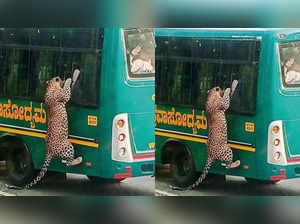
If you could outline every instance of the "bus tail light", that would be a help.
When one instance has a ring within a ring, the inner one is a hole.
[[[133,162],[133,157],[130,139],[130,135],[128,117],[128,113],[123,113],[125,114],[119,114],[114,117],[112,127],[112,159],[113,161],[126,162]]]
[[[277,138],[276,138],[273,143],[274,146],[279,146],[280,142],[281,141]]]
[[[279,161],[281,157],[281,153],[278,151],[277,150],[274,154],[274,159],[278,161],[278,159]]]
[[[121,119],[117,121],[117,127],[119,128],[123,128],[125,124],[125,121],[122,119]]]
[[[275,125],[274,125],[272,129],[272,133],[274,134],[278,134],[280,129],[279,126]]]
[[[119,156],[122,157],[126,156],[127,151],[125,147],[121,147],[119,150]]]
[[[119,141],[121,142],[125,140],[126,136],[125,134],[121,133],[118,138]]]
[[[286,153],[285,152],[284,142],[282,121],[281,120],[279,121],[274,121],[270,123],[268,131],[268,148],[267,153],[268,153],[267,157],[268,163],[276,165],[287,165]]]

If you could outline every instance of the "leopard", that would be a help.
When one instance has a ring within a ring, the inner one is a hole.
[[[240,160],[233,161],[233,154],[232,149],[228,146],[227,127],[227,122],[225,114],[230,105],[230,100],[233,95],[236,88],[238,84],[238,80],[233,80],[231,88],[227,88],[223,90],[219,87],[215,87],[209,90],[207,94],[206,106],[206,110],[208,121],[208,137],[206,145],[207,153],[207,157],[205,165],[202,173],[196,181],[192,184],[185,188],[175,187],[177,186],[171,186],[171,189],[176,190],[191,190],[195,188],[201,184],[205,179],[212,165],[216,161],[220,161],[225,163],[227,169],[231,169],[236,168],[240,166]]]
[[[48,125],[45,139],[46,151],[45,156],[45,160],[42,168],[38,175],[30,183],[25,186],[26,190],[30,188],[37,184],[45,175],[52,160],[57,157],[61,158],[66,161],[66,166],[74,166],[79,164],[83,161],[81,156],[74,159],[74,147],[68,139],[68,121],[66,107],[67,102],[70,100],[71,96],[72,79],[68,78],[65,82],[58,76],[46,82],[46,90],[44,99],[47,107],[48,113]]]

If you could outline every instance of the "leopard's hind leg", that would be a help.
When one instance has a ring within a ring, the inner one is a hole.
[[[67,140],[63,143],[62,149],[59,153],[59,157],[66,160],[67,162],[67,166],[74,166],[80,164],[82,161],[82,157],[77,157],[79,158],[74,159],[74,148],[72,144]]]
[[[240,166],[240,160],[235,160],[237,161],[233,162],[233,154],[232,149],[228,146],[226,146],[224,158],[221,158],[220,160],[225,162],[226,166],[227,169],[231,169],[236,168]]]

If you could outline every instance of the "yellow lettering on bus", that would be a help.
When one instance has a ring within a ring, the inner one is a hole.
[[[40,107],[36,108],[33,108],[33,104],[31,100],[29,103],[29,106],[25,106],[23,105],[21,106],[17,104],[12,104],[12,100],[8,99],[7,103],[1,103],[0,101],[0,118],[10,119],[23,121],[24,120],[29,123],[31,128],[35,128],[35,125],[38,123],[45,124],[47,121],[47,115],[45,110],[43,107],[43,103],[40,103]]]
[[[163,110],[159,109],[158,110],[156,105],[155,107],[155,125],[160,124],[173,125],[171,126],[184,127],[190,128],[193,130],[193,134],[197,134],[198,130],[207,130],[207,119],[204,113],[204,111],[201,112],[201,114],[195,114],[195,109],[192,109],[191,113],[183,113],[176,111],[174,107],[172,107],[170,111]]]

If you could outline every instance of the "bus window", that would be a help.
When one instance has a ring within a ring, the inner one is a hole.
[[[10,45],[25,45],[29,44],[29,37],[27,31],[28,30],[22,29],[12,28],[8,28],[3,32],[3,37],[2,43],[4,43]]]
[[[72,102],[77,104],[89,106],[98,106],[99,85],[100,63],[101,63],[100,59],[100,55],[93,53],[82,53],[80,56],[80,60],[76,61],[74,59],[70,65],[74,67],[74,69],[78,68],[80,70],[80,74],[77,82],[73,89],[72,98]]]
[[[54,47],[59,48],[61,47],[61,34],[60,30],[62,29],[49,28],[45,28],[47,29],[28,29],[30,33],[30,44],[33,46],[42,47],[40,46],[47,47],[52,47],[52,50]]]
[[[284,87],[289,88],[296,88],[300,87],[300,41],[296,41],[294,42],[284,42],[279,44],[280,62],[282,69],[281,68],[282,75],[282,79]]]
[[[157,47],[156,52],[157,74],[156,81],[157,101],[161,104],[167,104],[187,106],[191,106],[204,109],[206,101],[206,94],[208,90],[215,86],[223,88],[230,87],[233,80],[236,79],[240,81],[232,100],[231,111],[235,113],[250,114],[254,114],[256,107],[256,95],[257,79],[259,56],[260,42],[253,40],[214,39],[206,39],[191,37],[157,37]]]
[[[9,48],[8,51],[8,58],[7,62],[8,64],[7,85],[7,94],[10,96],[19,98],[26,97],[28,96],[29,84],[28,74],[29,56],[30,53],[28,49]]]
[[[155,72],[155,46],[154,33],[153,29],[125,29],[124,34],[126,49],[126,53],[128,68],[129,78],[142,78],[153,77]]]
[[[97,29],[81,28],[79,29],[63,29],[62,34],[62,44],[63,48],[72,48],[91,49],[95,49],[100,47],[102,43],[101,39],[98,38],[101,36],[101,33],[97,32]]]
[[[7,95],[7,78],[9,73],[8,70],[8,49],[1,49],[0,47],[0,87],[1,85],[0,92],[0,96],[2,97]]]
[[[101,55],[104,33],[104,29],[18,29],[16,31],[9,29],[0,31],[1,45],[0,51],[1,75],[0,82],[5,86],[0,92],[1,96],[6,96],[35,99],[39,101],[43,99],[46,86],[46,81],[56,76],[60,76],[63,80],[71,77],[75,69],[80,69],[80,74],[72,92],[72,103],[76,105],[89,106],[98,106]],[[17,44],[11,45],[11,35]],[[25,33],[29,42],[20,41],[25,39]]]

